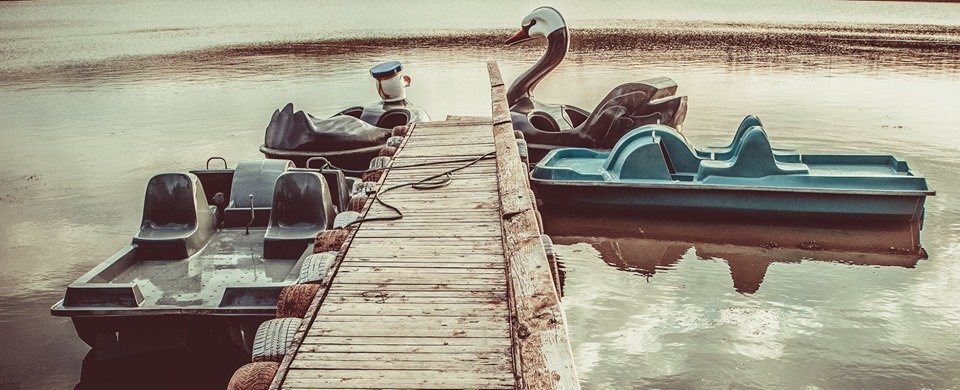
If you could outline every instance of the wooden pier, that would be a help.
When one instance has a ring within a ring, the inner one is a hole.
[[[505,89],[495,63],[490,63],[492,118],[452,117],[443,122],[421,123],[412,128],[378,184],[381,189],[426,178],[466,164],[462,161],[425,166],[407,167],[422,163],[488,157],[452,174],[449,185],[432,189],[397,188],[377,197],[403,211],[402,220],[361,222],[342,246],[330,282],[317,295],[272,383],[271,389],[370,388],[579,388],[556,286],[541,239],[541,231],[525,165],[521,161],[505,98]],[[395,215],[391,210],[371,198],[361,214],[368,219]]]

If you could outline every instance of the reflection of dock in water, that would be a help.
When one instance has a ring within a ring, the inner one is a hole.
[[[894,266],[912,268],[927,255],[919,245],[919,228],[918,224],[869,226],[817,226],[729,224],[720,222],[644,220],[612,217],[606,214],[602,217],[554,213],[543,215],[547,231],[557,244],[588,243],[599,251],[604,261],[614,267],[651,277],[658,272],[673,269],[688,251],[694,249],[699,259],[722,259],[729,265],[735,291],[746,294],[757,292],[770,265],[774,263],[798,263],[802,261],[818,261],[868,266]],[[585,230],[600,236],[579,236]]]

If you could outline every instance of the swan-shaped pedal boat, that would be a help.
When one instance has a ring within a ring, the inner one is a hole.
[[[547,208],[607,210],[620,214],[652,214],[706,218],[769,218],[773,220],[792,220],[907,223],[922,221],[925,197],[935,195],[923,177],[914,176],[906,162],[889,155],[861,155],[801,154],[795,151],[772,148],[766,133],[755,117],[747,117],[729,147],[695,150],[680,132],[666,125],[647,125],[629,132],[609,152],[580,148],[562,148],[551,151],[534,168],[531,180],[538,197]]]
[[[531,163],[538,161],[549,151],[558,147],[581,147],[599,149],[610,149],[626,132],[646,124],[663,124],[679,129],[686,115],[687,105],[686,96],[675,96],[677,84],[666,76],[623,84],[610,91],[591,112],[571,105],[543,103],[533,98],[533,90],[548,74],[562,62],[568,50],[569,36],[565,21],[560,13],[552,7],[539,7],[522,20],[522,29],[505,43],[510,45],[538,38],[545,38],[547,42],[546,52],[540,60],[516,79],[506,93],[514,128],[522,132],[528,145]]]
[[[371,68],[371,74],[377,81],[378,93],[383,100],[369,105],[350,107],[327,118],[317,118],[302,111],[295,111],[292,102],[275,111],[266,129],[265,141],[260,150],[266,157],[292,160],[297,166],[305,167],[307,159],[321,156],[337,167],[353,170],[362,170],[367,168],[370,160],[379,155],[394,127],[431,120],[425,112],[407,101],[404,89],[411,84],[409,76],[401,74],[402,66],[399,61],[390,61]]]

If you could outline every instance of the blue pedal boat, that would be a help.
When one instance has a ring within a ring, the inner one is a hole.
[[[923,177],[913,175],[906,162],[889,155],[846,155],[818,154],[804,155],[792,150],[772,148],[767,135],[755,117],[746,117],[729,146],[697,150],[675,129],[661,125],[647,125],[628,132],[609,152],[578,148],[564,148],[551,151],[534,167],[531,180],[538,197],[547,208],[603,210],[619,213],[671,215],[726,219],[735,217],[825,221],[890,222],[898,223],[922,220],[925,197],[935,195]]]

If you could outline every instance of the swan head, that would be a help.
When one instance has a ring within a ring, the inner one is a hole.
[[[526,16],[521,23],[521,30],[513,37],[507,40],[505,44],[510,45],[530,40],[536,38],[545,38],[555,31],[566,28],[565,22],[561,14],[554,8],[545,6],[536,9]]]

